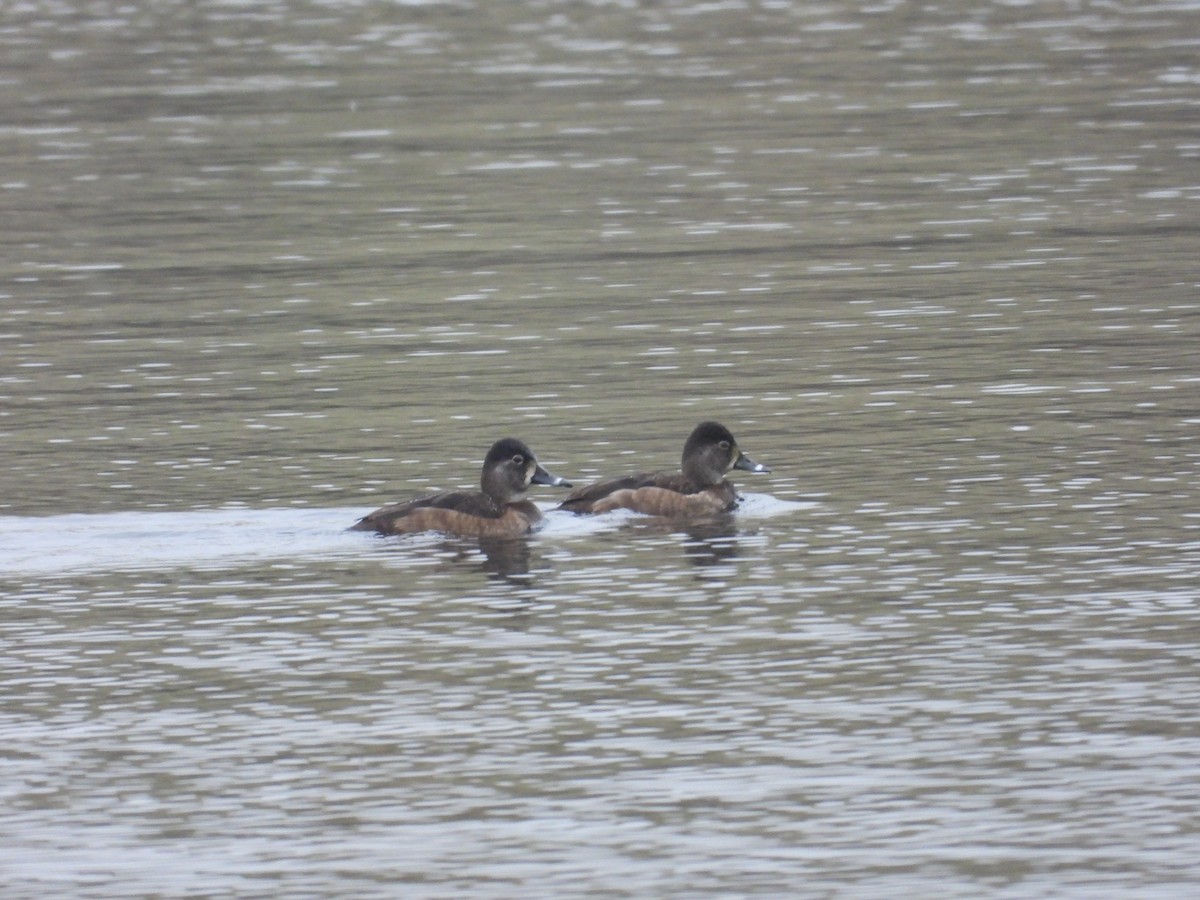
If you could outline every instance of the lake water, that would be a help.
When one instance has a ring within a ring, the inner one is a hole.
[[[5,897],[1184,896],[1200,879],[1200,692],[1200,4],[663,2],[24,3],[0,10],[0,643],[1,891]],[[476,483],[486,446],[509,433],[529,442],[549,469],[573,480],[676,465],[684,437],[701,418],[722,420],[771,475],[736,474],[747,501],[728,521],[685,527],[624,514],[584,519],[552,511],[561,491],[535,488],[547,527],[529,540],[486,545],[430,535],[385,539],[344,529],[383,502]]]

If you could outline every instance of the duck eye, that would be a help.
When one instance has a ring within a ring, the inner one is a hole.
[[[512,458],[512,463],[518,466],[523,466],[525,462],[524,457],[520,454],[515,454]]]
[[[720,449],[728,451],[731,447],[730,442],[723,440],[719,442]]]

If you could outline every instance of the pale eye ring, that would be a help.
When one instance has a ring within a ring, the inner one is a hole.
[[[729,450],[731,445],[728,441],[723,440],[719,442],[720,449],[725,450]]]
[[[513,464],[519,466],[523,466],[525,462],[525,458],[520,454],[515,454],[512,458]]]

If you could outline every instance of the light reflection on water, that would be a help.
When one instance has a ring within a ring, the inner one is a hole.
[[[579,519],[550,512],[546,531],[530,540],[531,578],[496,578],[481,551],[431,536],[385,538],[342,531],[356,508],[66,517],[60,545],[93,562],[103,547],[115,558],[85,573],[7,572],[6,641],[11,662],[3,729],[12,778],[8,879],[18,886],[100,884],[113,872],[123,891],[160,888],[178,847],[188,848],[169,874],[174,890],[213,891],[262,877],[285,891],[348,889],[347,860],[389,883],[415,881],[418,895],[461,889],[502,892],[545,877],[567,890],[581,871],[599,891],[630,883],[669,892],[677,877],[716,891],[744,878],[769,891],[805,870],[823,890],[858,881],[863,865],[879,867],[883,882],[933,889],[949,870],[958,883],[1123,883],[1130,872],[1171,870],[1188,840],[1177,832],[1195,752],[1194,575],[1200,543],[1163,546],[1164,557],[1131,573],[1096,546],[994,547],[981,527],[931,510],[847,510],[821,503],[788,504],[750,493],[747,514],[714,534],[692,534],[637,517]],[[136,561],[132,548],[145,534],[171,535],[170,517],[181,534],[244,539],[236,552]],[[28,861],[51,854],[59,877]],[[6,538],[32,521],[5,519]],[[112,850],[136,848],[114,865]]]
[[[383,896],[762,893],[930,896],[1131,893],[1168,896],[1198,880],[1192,790],[1197,778],[1197,347],[1194,4],[1090,5],[547,4],[28,5],[5,12],[0,71],[4,261],[0,261],[0,638],[6,661],[0,728],[6,770],[0,877],[5,896],[254,893]],[[572,480],[673,465],[692,425],[716,416],[773,474],[737,480],[748,504],[733,518],[692,528],[621,516],[581,519],[550,512],[542,534],[502,545],[346,533],[345,526],[386,500],[472,483],[482,447],[511,432]]]

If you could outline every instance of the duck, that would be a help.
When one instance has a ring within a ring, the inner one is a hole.
[[[684,444],[681,473],[662,472],[637,474],[606,479],[576,489],[560,504],[560,509],[583,514],[608,512],[617,509],[628,509],[653,516],[673,518],[691,518],[728,512],[735,508],[740,499],[734,487],[725,477],[733,469],[757,473],[769,473],[771,468],[753,460],[742,452],[729,429],[716,421],[703,421],[696,426]]]
[[[550,473],[540,465],[534,453],[523,441],[511,437],[495,441],[483,461],[480,492],[450,491],[382,507],[362,517],[350,530],[371,531],[383,534],[403,534],[432,531],[463,537],[492,538],[513,538],[528,534],[541,522],[542,513],[533,502],[525,498],[525,493],[531,484],[571,488],[571,482]]]

